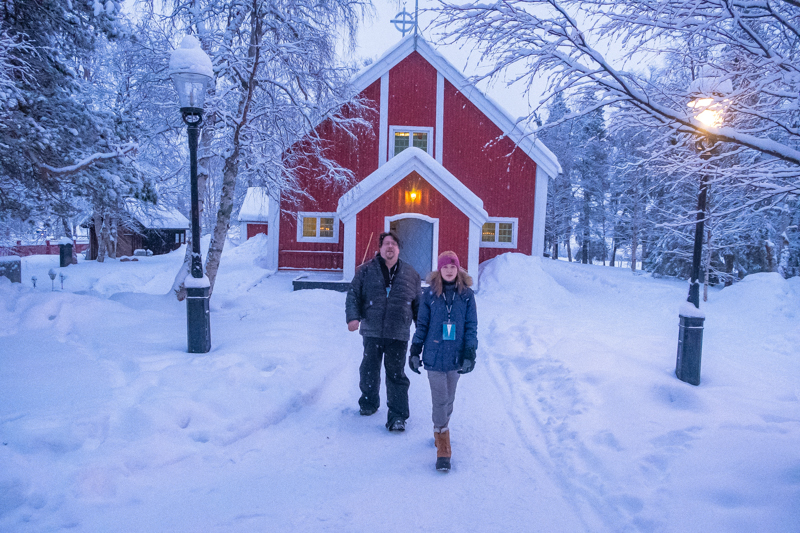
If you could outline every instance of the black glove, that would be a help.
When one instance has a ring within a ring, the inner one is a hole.
[[[416,373],[420,374],[421,363],[420,356],[423,346],[422,344],[412,344],[410,350],[409,366],[412,371]]]
[[[412,344],[409,351],[410,352],[410,356],[420,356],[422,352],[423,346],[423,344],[419,343],[421,344]]]
[[[476,351],[474,348],[470,348],[465,350],[465,351],[461,368],[458,371],[459,374],[466,374],[472,371],[475,365]]]

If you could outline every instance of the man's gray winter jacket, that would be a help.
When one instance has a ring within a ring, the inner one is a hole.
[[[360,266],[356,271],[346,298],[346,319],[348,323],[354,320],[360,320],[360,334],[365,337],[374,337],[408,341],[410,337],[410,328],[412,320],[416,320],[421,294],[420,276],[411,265],[398,259],[398,266],[391,285],[391,290],[387,296],[385,280],[381,267],[381,258],[377,256],[370,261]]]

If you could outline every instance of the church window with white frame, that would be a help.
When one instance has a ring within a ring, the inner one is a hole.
[[[490,217],[487,222],[483,225],[481,233],[481,247],[510,248],[517,248],[518,218],[510,218]]]
[[[421,149],[429,154],[432,152],[433,134],[433,127],[428,127],[390,126],[390,140],[389,138],[391,158],[397,155],[407,148],[412,147]]]
[[[335,213],[305,212],[298,212],[297,237],[297,242],[337,243],[339,240],[339,220]]]

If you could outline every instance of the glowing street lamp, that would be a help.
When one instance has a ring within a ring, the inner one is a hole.
[[[192,246],[191,277],[187,277],[184,284],[187,289],[187,324],[188,352],[193,353],[206,353],[211,350],[209,301],[210,283],[203,271],[200,243],[199,200],[197,177],[197,151],[200,127],[202,123],[203,108],[207,87],[213,78],[213,68],[210,58],[202,49],[198,40],[192,36],[186,36],[182,41],[180,47],[174,50],[170,58],[169,73],[179,97],[179,106],[188,134],[190,159]]]
[[[682,306],[679,315],[680,320],[676,370],[676,375],[680,380],[699,386],[702,351],[702,341],[705,316],[700,310],[699,281],[709,176],[705,172],[701,178],[698,202],[690,285],[687,303]],[[722,125],[723,113],[723,96],[732,91],[731,81],[708,73],[694,80],[689,89],[692,99],[687,105],[695,111],[695,118],[703,125],[706,132],[698,138],[697,145],[702,160],[706,161],[711,157],[716,141],[714,135],[707,130]]]
[[[721,105],[716,98],[710,98],[700,97],[690,101],[687,105],[696,111],[695,118],[707,128],[715,128],[721,126],[722,122],[722,110]]]

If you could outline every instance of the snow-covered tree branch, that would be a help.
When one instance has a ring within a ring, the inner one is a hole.
[[[138,147],[138,143],[127,143],[117,147],[112,152],[93,154],[72,165],[61,167],[55,167],[45,164],[40,165],[41,171],[49,176],[68,176],[82,171],[94,165],[100,161],[120,158],[135,152]]]
[[[714,135],[717,140],[751,150],[750,162],[737,178],[754,169],[760,178],[753,183],[766,195],[800,191],[800,136],[798,106],[800,95],[800,59],[798,55],[800,12],[789,3],[712,0],[668,0],[656,3],[636,0],[506,0],[492,3],[444,4],[439,21],[451,39],[464,39],[476,43],[480,59],[493,67],[485,77],[508,75],[513,80],[535,84],[540,77],[545,80],[550,93],[582,91],[593,92],[601,105],[636,115],[643,127],[666,129],[675,134]],[[720,83],[733,87],[729,94],[708,94],[707,107],[724,107],[726,121],[716,128],[703,125],[686,104],[695,96],[688,86],[704,66],[713,68]],[[681,57],[685,84],[667,87],[638,69],[641,62],[661,61],[666,54]],[[603,46],[621,49],[621,55],[601,52]]]

